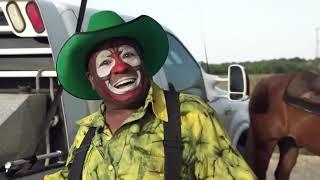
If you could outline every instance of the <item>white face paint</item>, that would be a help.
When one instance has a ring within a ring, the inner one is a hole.
[[[106,84],[109,90],[115,94],[121,95],[119,94],[124,94],[135,89],[139,86],[141,78],[141,74],[140,71],[137,71],[137,78],[136,76],[132,76],[124,77],[120,79],[112,85],[111,84],[109,80],[106,81]],[[117,88],[118,85],[123,84],[130,81],[131,82],[133,83],[129,84],[122,88]]]
[[[138,54],[134,48],[128,45],[121,45],[120,47],[119,45],[118,51],[123,52],[120,54],[121,60],[122,58],[122,61],[128,64],[133,67],[137,66],[141,64],[141,60]]]
[[[96,59],[96,70],[97,74],[100,78],[108,76],[116,65],[116,61],[112,56],[112,52],[116,52],[114,53],[120,52],[119,57],[120,60],[130,66],[135,67],[141,65],[141,60],[137,52],[132,46],[126,45],[122,45],[117,47],[104,50],[102,50],[97,54]],[[106,84],[109,90],[115,94],[124,94],[135,89],[139,86],[141,79],[141,71],[137,70],[135,75],[130,75],[124,76],[119,79],[115,82],[111,83],[110,80],[106,80]]]
[[[97,54],[96,61],[96,67],[97,75],[100,77],[104,77],[109,75],[111,71],[115,64],[115,60],[111,57],[111,51],[107,50],[102,50]]]
[[[96,67],[97,75],[100,77],[104,77],[109,75],[112,69],[115,65],[115,59],[111,57],[112,51],[116,49],[118,51],[122,53],[119,55],[121,60],[125,63],[133,67],[139,66],[141,64],[141,60],[138,54],[134,48],[128,45],[122,45],[116,48],[111,48],[104,50],[102,50],[97,54],[96,59]]]

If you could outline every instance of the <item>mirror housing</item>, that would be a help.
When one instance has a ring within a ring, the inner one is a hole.
[[[236,64],[235,64],[228,66],[228,97],[230,100],[239,101],[244,100],[248,98],[249,90],[249,85],[248,87],[249,80],[248,75],[247,75],[244,67],[240,65]]]

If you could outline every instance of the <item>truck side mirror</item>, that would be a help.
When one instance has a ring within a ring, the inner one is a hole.
[[[243,66],[237,64],[233,64],[228,67],[228,80],[229,78],[228,85],[228,98],[231,100],[242,100],[247,98],[248,90],[247,82],[248,80],[245,70]]]

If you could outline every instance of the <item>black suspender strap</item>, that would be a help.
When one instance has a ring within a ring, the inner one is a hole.
[[[73,162],[72,162],[68,177],[68,180],[81,180],[82,178],[82,171],[85,158],[88,150],[90,146],[91,141],[95,134],[95,127],[91,127],[88,131],[83,140],[80,146],[75,152]],[[83,19],[85,12],[87,1],[88,0],[82,0],[81,3],[78,17],[76,29],[76,33],[81,31],[81,27],[83,20]]]
[[[74,156],[73,162],[72,162],[68,177],[68,180],[81,180],[82,178],[82,171],[86,155],[91,143],[91,141],[95,134],[95,127],[91,127],[88,131],[83,140],[79,148],[75,151]]]
[[[86,155],[91,143],[91,141],[95,134],[95,127],[91,127],[88,131],[83,140],[80,146],[75,152],[73,162],[72,162],[68,177],[68,180],[81,180],[82,178],[82,171],[84,162]],[[80,7],[79,12],[76,29],[76,33],[81,31],[81,28],[85,12],[87,1],[88,0],[82,0],[81,3]]]
[[[85,12],[87,3],[87,0],[81,0],[81,3],[78,16],[77,24],[76,29],[76,33],[80,32],[81,30],[81,28]]]
[[[168,119],[169,119],[168,123],[164,123],[164,143],[165,163],[165,180],[177,180],[181,179],[180,176],[182,161],[182,148],[181,131],[180,112],[180,108],[179,93],[171,90],[172,91],[164,91],[166,102],[168,115]]]
[[[181,133],[180,110],[179,93],[174,91],[164,91],[166,102],[169,122],[163,124],[164,128],[164,143],[165,165],[165,180],[179,180],[180,176],[182,161],[182,146]],[[72,162],[68,177],[68,180],[82,180],[82,171],[86,155],[91,143],[91,141],[95,134],[95,127],[91,127],[88,131],[83,140],[79,148],[75,152],[73,162]]]

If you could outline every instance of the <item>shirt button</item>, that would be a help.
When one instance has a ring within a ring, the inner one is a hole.
[[[139,125],[135,124],[130,127],[130,131],[133,133],[137,133],[141,130],[140,129]]]
[[[107,141],[111,140],[112,136],[106,136],[106,140],[109,140]]]
[[[112,171],[113,170],[113,166],[111,165],[109,165],[108,168],[109,171]]]

